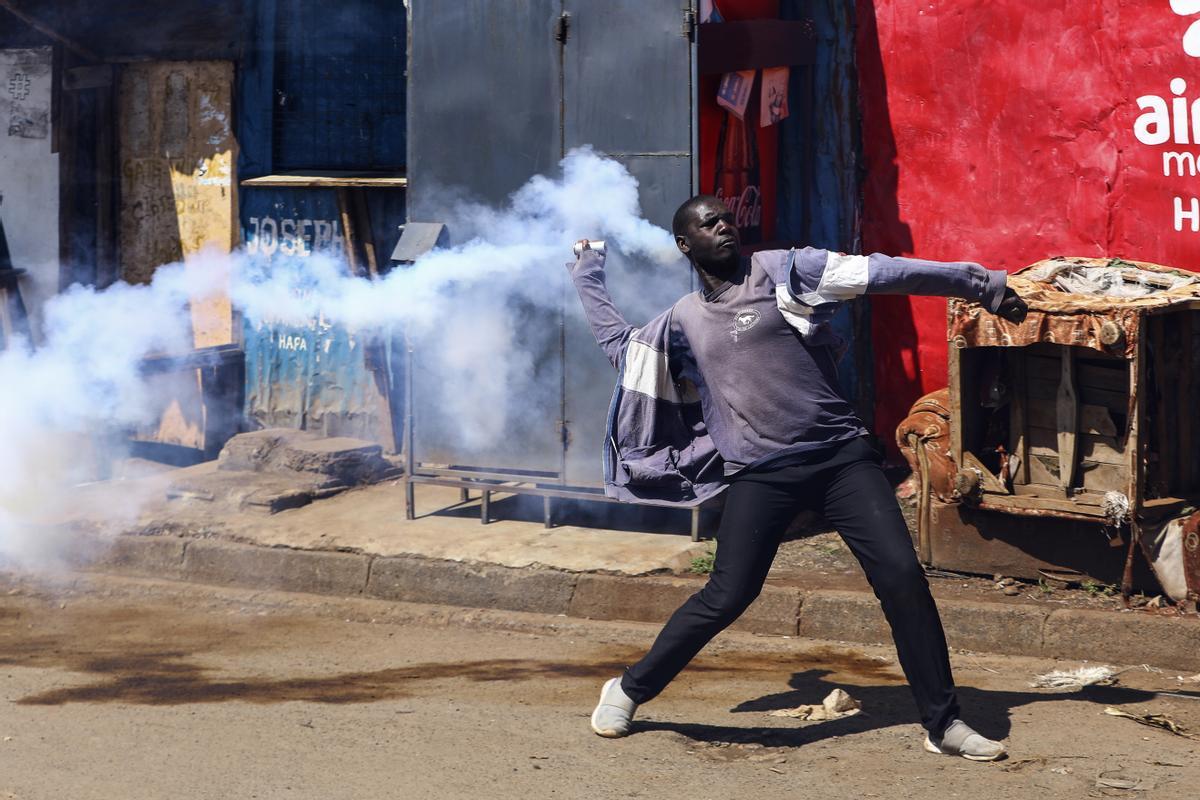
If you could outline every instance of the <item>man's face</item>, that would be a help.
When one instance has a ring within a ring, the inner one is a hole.
[[[737,263],[740,259],[740,235],[731,212],[720,202],[708,201],[698,205],[694,208],[684,236],[676,237],[677,247],[700,266]]]

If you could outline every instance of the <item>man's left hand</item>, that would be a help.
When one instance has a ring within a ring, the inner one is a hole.
[[[1006,287],[1001,303],[995,313],[1006,320],[1015,324],[1021,324],[1025,319],[1028,312],[1028,307],[1024,300],[1010,287]]]

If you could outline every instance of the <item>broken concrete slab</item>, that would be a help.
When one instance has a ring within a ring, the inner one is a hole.
[[[166,495],[171,500],[212,504],[213,508],[271,514],[302,507],[353,487],[375,483],[398,474],[398,469],[383,457],[381,445],[344,437],[325,438],[307,431],[284,429],[267,429],[234,436],[226,445],[212,469],[186,472],[171,479]]]
[[[298,473],[322,477],[329,485],[338,484],[349,486],[369,484],[399,474],[395,466],[384,458],[381,446],[368,441],[344,437],[324,437],[309,431],[286,429],[265,429],[235,436],[227,442],[218,459],[219,470],[285,474]]]

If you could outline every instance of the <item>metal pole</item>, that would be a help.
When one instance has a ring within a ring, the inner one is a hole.
[[[415,461],[413,441],[414,426],[413,407],[413,349],[407,331],[404,331],[404,344],[406,357],[405,370],[405,413],[402,439],[405,456],[406,492],[406,515],[409,520],[415,519],[415,488],[411,479],[415,470]]]

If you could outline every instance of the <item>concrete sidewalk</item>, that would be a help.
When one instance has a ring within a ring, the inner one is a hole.
[[[61,524],[80,537],[72,548],[76,568],[117,574],[354,597],[544,613],[591,619],[661,622],[705,581],[686,572],[693,558],[707,553],[710,543],[689,541],[686,516],[657,515],[652,524],[678,531],[654,534],[566,525],[545,530],[539,508],[523,508],[518,499],[493,501],[493,513],[503,518],[481,526],[476,501],[461,503],[458,490],[429,486],[417,487],[418,519],[405,521],[402,483],[398,481],[355,490],[277,514],[235,512],[210,503],[164,499],[164,476],[153,476],[121,485],[120,497],[139,500],[136,513],[113,516],[113,484],[91,487]],[[1099,611],[1007,602],[976,602],[945,596],[934,582],[950,647],[972,651],[1154,666],[1191,673],[1200,671],[1200,618],[1160,616],[1148,611]],[[858,643],[889,643],[890,634],[873,595],[865,589],[832,588],[815,573],[812,580],[769,580],[763,592],[735,628],[766,635],[799,636]],[[563,515],[568,522],[589,511],[584,507]],[[630,524],[647,525],[642,516]]]

